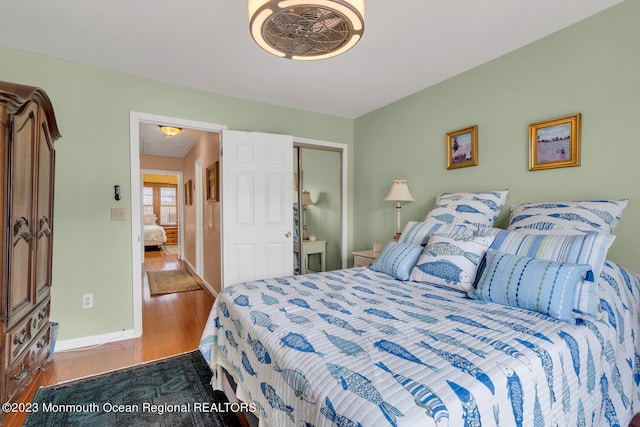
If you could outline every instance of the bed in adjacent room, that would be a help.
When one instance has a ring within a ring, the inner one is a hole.
[[[461,205],[442,196],[424,222],[407,224],[399,242],[390,242],[372,266],[264,280],[227,286],[215,301],[199,347],[220,381],[220,368],[226,369],[238,385],[237,398],[252,404],[260,421],[269,426],[331,425],[374,426],[500,426],[588,426],[627,425],[640,406],[640,277],[605,258],[614,237],[611,233],[624,206],[617,210],[582,203],[579,209],[587,208],[605,219],[591,221],[589,227],[603,227],[596,232],[585,229],[573,217],[545,204],[534,204],[512,215],[508,231],[491,228],[507,194],[493,194],[499,199],[493,201],[483,193],[463,193],[467,211],[478,209],[468,198],[482,199],[490,209],[485,219],[464,216],[452,222],[440,206]],[[526,214],[526,230],[517,229]],[[546,227],[545,234],[534,231]]]
[[[167,240],[166,232],[165,229],[157,224],[157,219],[156,215],[146,214],[148,215],[144,215],[143,222],[144,243],[145,247],[152,246],[162,246]]]

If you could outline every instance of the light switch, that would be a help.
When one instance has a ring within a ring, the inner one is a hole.
[[[125,208],[111,208],[111,220],[114,221],[125,221],[126,219],[126,212]]]

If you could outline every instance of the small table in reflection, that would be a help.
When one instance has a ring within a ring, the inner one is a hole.
[[[309,255],[316,254],[320,254],[320,265],[321,263],[320,271],[325,271],[326,266],[325,263],[325,259],[326,241],[316,240],[317,241],[303,240],[303,246],[301,264],[301,274],[307,274],[310,272],[308,266],[309,266],[308,259]],[[299,251],[298,242],[294,242],[294,251],[297,252]]]

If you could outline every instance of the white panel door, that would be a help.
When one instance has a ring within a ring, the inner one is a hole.
[[[221,206],[222,212],[223,286],[241,282],[289,275],[293,274],[293,140],[293,136],[223,130],[222,135],[222,177]]]

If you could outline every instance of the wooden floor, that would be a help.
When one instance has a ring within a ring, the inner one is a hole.
[[[97,348],[55,353],[53,361],[49,363],[46,371],[40,373],[21,397],[20,402],[31,402],[38,387],[52,385],[65,381],[129,366],[194,350],[197,347],[214,298],[207,290],[183,292],[151,297],[149,291],[146,271],[155,270],[169,270],[183,267],[182,261],[178,260],[176,255],[168,255],[160,251],[146,252],[143,273],[144,302],[143,311],[143,334],[140,338],[105,344]],[[5,421],[5,426],[22,426],[27,414],[11,414]]]

